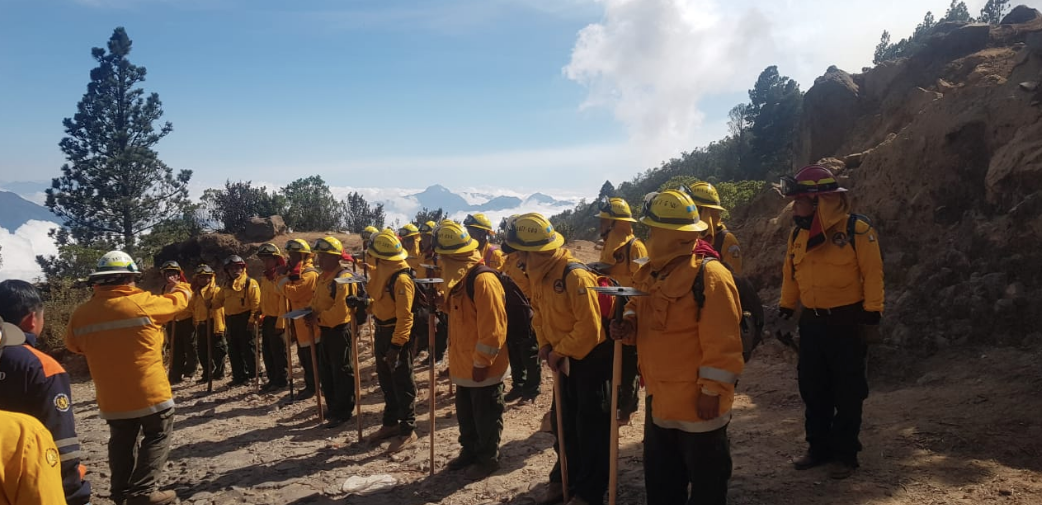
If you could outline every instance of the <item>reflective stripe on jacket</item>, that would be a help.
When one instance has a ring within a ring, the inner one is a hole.
[[[503,381],[509,365],[509,358],[505,348],[506,342],[507,320],[504,289],[499,280],[489,272],[474,277],[474,300],[466,294],[465,281],[458,282],[450,292],[446,305],[448,315],[450,366],[450,376],[455,384],[466,387],[482,387],[497,384]],[[473,380],[473,367],[488,369],[487,378],[479,383]]]

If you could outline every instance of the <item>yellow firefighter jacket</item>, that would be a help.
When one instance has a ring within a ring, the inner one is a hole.
[[[570,252],[562,247],[551,253],[525,253],[526,272],[530,283],[531,296],[530,301],[534,310],[533,325],[540,348],[548,344],[559,354],[575,359],[582,359],[606,338],[602,330],[599,302],[591,288],[597,286],[594,274],[582,269],[573,270],[562,282],[562,276],[566,264],[575,261]]]
[[[245,269],[237,278],[226,284],[217,294],[215,300],[216,305],[224,308],[226,317],[248,312],[255,314],[259,312],[261,294],[259,284],[247,275]]]
[[[499,280],[489,272],[474,277],[474,295],[472,300],[466,291],[466,281],[461,281],[452,288],[445,304],[448,316],[450,377],[455,384],[466,387],[485,387],[503,382],[510,361],[505,349],[507,325],[504,289]],[[488,368],[487,378],[479,383],[473,379],[473,369],[475,368]],[[472,257],[472,269],[476,266],[480,258],[476,250]]]
[[[355,284],[339,284],[335,282],[336,278],[352,276],[351,272],[347,269],[342,268],[334,272],[322,272],[317,281],[311,305],[320,327],[332,328],[350,322],[352,318],[352,311],[345,303],[346,296],[354,295],[357,291]]]
[[[415,295],[416,285],[409,276],[401,272],[409,267],[405,260],[395,261],[380,260],[367,286],[367,291],[371,301],[369,309],[376,320],[376,324],[382,326],[394,326],[392,345],[403,346],[409,342],[413,325],[426,323],[419,321],[414,321],[412,306]],[[396,276],[394,283],[390,288],[394,293],[393,298],[388,288],[392,276]]]
[[[225,331],[224,308],[216,304],[214,300],[221,289],[216,283],[212,276],[210,283],[202,288],[199,292],[195,293],[189,304],[189,308],[192,312],[195,325],[205,324],[207,320],[212,317],[213,321],[213,330],[214,334],[223,334]]]
[[[633,235],[631,228],[617,226],[611,230],[604,242],[599,261],[613,266],[608,270],[607,275],[617,281],[620,286],[632,286],[633,275],[641,266],[632,260],[647,257],[648,253],[643,241]]]
[[[284,297],[289,307],[287,312],[304,308],[309,306],[314,296],[319,274],[313,263],[312,255],[305,255],[302,261],[300,278],[296,280],[290,280],[288,276],[281,279],[278,284],[280,292]],[[292,328],[299,347],[309,347],[311,343],[310,332],[304,318],[293,321]]]
[[[76,353],[85,355],[97,392],[97,399],[101,419],[127,419],[143,417],[172,407],[174,403],[171,390],[163,364],[162,350],[164,341],[163,326],[187,306],[191,297],[190,291],[178,287],[164,296],[154,295],[132,286],[94,286],[94,296],[75,310],[68,323],[65,341],[67,348]]]
[[[737,289],[731,275],[723,265],[714,260],[706,265],[704,307],[699,311],[691,290],[703,259],[694,255],[684,255],[670,262],[653,277],[651,265],[645,265],[634,276],[634,286],[650,295],[631,298],[626,308],[626,317],[636,324],[636,343],[641,373],[652,401],[653,422],[660,427],[695,433],[713,431],[729,423],[734,394],[734,386],[744,366],[739,323],[741,311]],[[720,416],[715,419],[700,419],[695,405],[700,392],[720,396]]]
[[[0,505],[53,505],[66,503],[63,486],[59,453],[51,434],[40,421],[31,416],[20,413],[0,411]]]

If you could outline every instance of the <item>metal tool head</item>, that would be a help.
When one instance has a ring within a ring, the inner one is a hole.
[[[647,263],[651,260],[647,257],[643,257],[641,258],[637,258],[632,260],[634,264],[635,263],[642,266]]]
[[[366,282],[369,280],[365,275],[359,275],[355,274],[355,275],[340,277],[333,280],[338,284],[352,284]]]
[[[613,265],[603,262],[594,262],[586,264],[592,270],[596,272],[601,274],[605,274],[611,269]]]
[[[426,264],[420,264],[421,267],[427,269],[432,270],[436,270],[438,267],[436,265]]]
[[[417,278],[413,280],[416,284],[425,285],[430,285],[442,283],[445,281],[440,278]]]
[[[296,310],[287,313],[282,317],[293,320],[302,318],[312,313],[313,312],[311,308],[304,308]]]
[[[627,297],[638,296],[647,296],[649,293],[641,291],[635,288],[629,287],[606,286],[602,287],[594,287],[591,289],[600,294],[606,294],[614,296],[623,296]]]

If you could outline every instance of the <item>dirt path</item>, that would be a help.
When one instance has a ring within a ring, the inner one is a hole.
[[[735,418],[730,429],[735,470],[731,485],[731,504],[940,504],[963,503],[1040,504],[1042,495],[1042,352],[1011,349],[952,350],[930,359],[905,375],[917,378],[907,383],[877,385],[866,405],[861,471],[847,481],[829,481],[823,469],[795,473],[787,462],[802,451],[802,407],[795,384],[795,358],[775,342],[765,343],[741,380]],[[216,384],[214,395],[205,396],[205,386],[185,383],[174,388],[178,402],[172,454],[163,483],[178,492],[183,504],[290,504],[363,503],[375,505],[533,503],[553,463],[552,436],[538,432],[541,417],[550,405],[549,381],[536,405],[508,408],[502,445],[502,470],[483,482],[471,483],[443,468],[459,449],[451,399],[444,379],[438,388],[437,474],[428,478],[427,368],[419,368],[418,445],[392,458],[381,455],[382,449],[358,444],[354,421],[333,431],[317,428],[313,400],[281,406],[280,395],[256,395],[249,389]],[[74,385],[75,409],[98,504],[108,504],[107,427],[97,416],[92,382]],[[622,428],[620,504],[645,504],[641,479],[641,412],[634,416],[634,425]],[[366,435],[377,429],[382,402],[369,359],[363,369],[363,419]],[[364,497],[344,495],[340,487],[348,477],[387,474],[399,481],[394,489]],[[362,357],[372,356],[367,345],[363,345]],[[296,382],[302,384],[299,367]]]

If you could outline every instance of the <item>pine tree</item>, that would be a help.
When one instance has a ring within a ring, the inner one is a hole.
[[[999,25],[1005,13],[1009,6],[1009,0],[989,0],[981,10],[979,20],[982,23],[986,23],[994,25]]]
[[[52,180],[52,187],[47,190],[47,207],[64,221],[64,229],[52,233],[60,249],[75,242],[79,248],[119,247],[133,255],[139,236],[158,224],[182,215],[190,205],[187,184],[192,174],[190,170],[175,171],[160,160],[154,148],[159,141],[173,130],[170,122],[156,125],[164,113],[157,93],[147,94],[137,85],[145,80],[146,70],[127,60],[133,43],[123,28],[117,27],[108,41],[107,48],[92,48],[92,55],[99,65],[90,72],[90,82],[73,118],[66,118],[63,123],[67,135],[59,144],[68,161],[61,169],[62,175]],[[36,258],[42,266],[56,258]],[[61,274],[60,264],[49,270]],[[72,251],[63,251],[59,256],[68,256]]]
[[[288,227],[296,231],[336,231],[342,228],[344,221],[345,209],[343,204],[334,198],[329,188],[321,177],[316,175],[294,181],[282,189],[282,194],[285,198],[286,208],[284,219]]]

